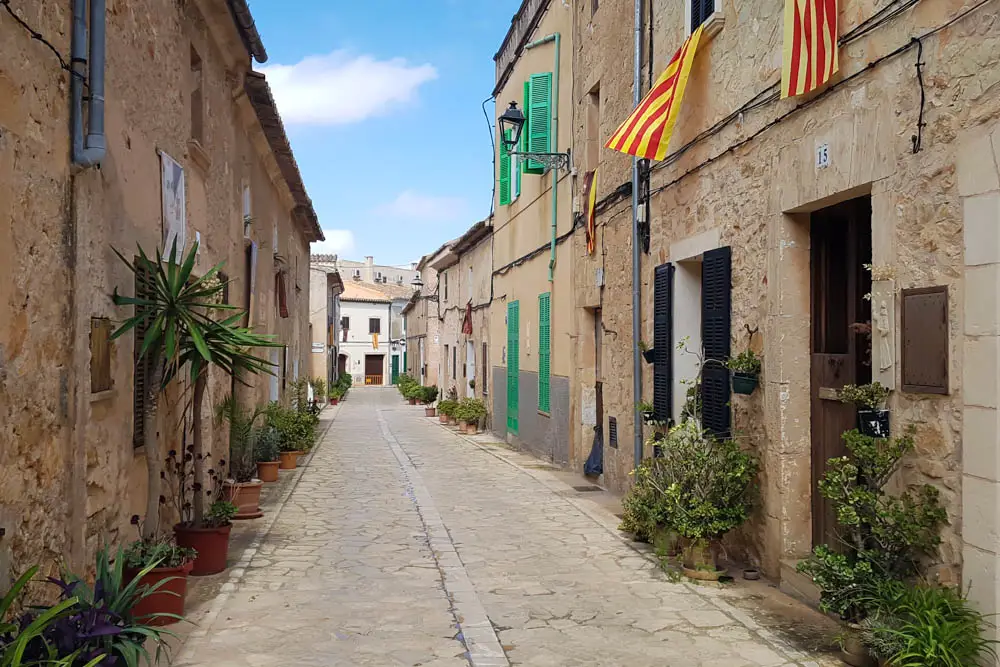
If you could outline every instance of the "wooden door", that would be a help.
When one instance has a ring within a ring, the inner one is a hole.
[[[870,276],[863,265],[871,262],[871,216],[870,199],[866,197],[836,205],[813,214],[811,222],[811,310],[812,314],[811,387],[812,532],[814,545],[823,544],[838,548],[836,519],[830,502],[820,495],[817,484],[825,472],[828,459],[847,454],[841,435],[856,426],[856,413],[853,406],[840,403],[836,392],[846,384],[870,382],[871,374],[867,337],[857,325],[870,324],[870,304],[862,297],[871,290]]]
[[[381,386],[384,382],[383,374],[384,362],[384,355],[366,355],[365,360],[365,385]]]

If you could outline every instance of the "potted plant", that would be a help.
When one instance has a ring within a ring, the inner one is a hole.
[[[749,516],[758,466],[753,456],[741,450],[738,444],[731,440],[720,440],[704,430],[696,420],[688,420],[670,429],[662,441],[663,457],[654,460],[655,465],[650,467],[649,484],[659,496],[664,522],[685,540],[683,570],[687,577],[706,580],[717,580],[721,574],[716,560],[716,547],[725,534],[743,524]]]
[[[653,423],[655,419],[655,409],[652,403],[645,401],[640,401],[636,407],[642,418],[644,423],[649,424]]]
[[[948,514],[940,504],[938,490],[933,485],[925,485],[893,496],[884,489],[899,469],[901,460],[914,446],[912,428],[905,436],[892,439],[875,438],[854,430],[844,433],[844,440],[850,455],[828,460],[827,470],[819,484],[819,492],[832,503],[838,522],[841,545],[816,545],[810,557],[799,563],[798,570],[809,576],[820,590],[820,610],[839,615],[848,625],[844,646],[844,660],[863,665],[868,656],[860,640],[861,626],[876,604],[869,592],[886,581],[909,582],[918,575],[921,560],[934,552],[940,542],[939,531]]]
[[[443,399],[437,403],[437,410],[440,423],[447,424],[456,406],[456,402],[449,399]]]
[[[421,392],[420,397],[421,401],[425,406],[425,416],[430,417],[435,417],[435,409],[431,404],[437,400],[438,393],[438,388],[434,385],[421,387]]]
[[[257,460],[255,450],[256,422],[265,416],[265,411],[259,408],[250,409],[239,405],[230,394],[217,407],[216,416],[218,423],[228,423],[230,441],[229,470],[230,478],[223,482],[224,498],[238,507],[238,511],[233,518],[238,520],[253,519],[263,516],[259,506],[260,498],[263,482],[256,478],[257,468]]]
[[[645,361],[651,364],[655,362],[655,349],[648,346],[648,344],[641,340],[637,343],[639,348]]]
[[[322,377],[315,377],[310,380],[310,384],[313,390],[313,394],[316,401],[321,403],[321,402],[325,401],[327,394],[327,383]]]
[[[734,357],[731,357],[725,364],[731,370],[732,388],[734,393],[745,395],[751,395],[758,385],[762,363],[760,358],[752,349],[747,349]]]
[[[461,425],[459,430],[471,435],[478,433],[480,421],[488,414],[485,405],[481,399],[467,398],[461,400],[456,412]]]
[[[131,519],[131,524],[137,528],[140,537],[125,548],[122,555],[124,566],[124,580],[130,582],[137,579],[137,591],[151,591],[137,600],[131,609],[131,614],[138,620],[151,626],[162,626],[177,622],[183,615],[187,589],[187,578],[191,571],[197,553],[192,549],[178,546],[174,539],[163,536],[151,540],[143,538],[141,518],[135,514]]]
[[[278,482],[279,476],[279,469],[280,463],[279,456],[280,434],[274,427],[267,425],[255,430],[253,438],[255,443],[254,452],[256,460],[257,477],[261,482],[268,483]]]
[[[861,385],[847,384],[838,391],[838,397],[842,402],[856,405],[858,420],[858,429],[865,435],[877,438],[890,438],[890,412],[884,407],[889,394],[889,389],[877,382]]]
[[[305,454],[311,446],[314,435],[314,416],[283,406],[273,401],[266,410],[267,424],[277,430],[280,437],[279,448],[280,470],[296,469],[298,457]]]

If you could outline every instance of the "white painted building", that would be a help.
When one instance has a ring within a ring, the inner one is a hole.
[[[413,292],[410,286],[366,284],[360,281],[347,280],[340,298],[340,313],[337,368],[352,375],[354,385],[387,386],[394,383],[406,365],[406,342],[405,321],[401,312]]]

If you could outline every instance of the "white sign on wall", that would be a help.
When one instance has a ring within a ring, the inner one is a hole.
[[[323,353],[326,351],[326,347],[324,343],[320,342],[312,342],[312,353]]]
[[[162,253],[168,258],[175,239],[179,253],[183,252],[186,240],[186,226],[185,183],[183,167],[167,154],[161,151],[161,174],[163,229],[164,244]]]

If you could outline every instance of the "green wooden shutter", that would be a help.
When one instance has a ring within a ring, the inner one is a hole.
[[[517,435],[519,427],[519,340],[519,301],[514,301],[508,304],[507,315],[507,428],[511,432]]]
[[[510,131],[506,131],[500,143],[499,165],[499,202],[501,206],[511,204],[510,162],[511,158],[503,139],[510,139]]]
[[[552,72],[531,74],[529,81],[528,94],[526,99],[527,111],[527,152],[544,153],[554,152],[551,134]],[[539,174],[544,173],[544,166],[541,162],[528,160],[524,169],[526,173]]]
[[[550,323],[550,293],[547,292],[539,295],[539,333],[538,410],[544,413],[550,413],[550,376],[551,366],[550,361],[551,353],[550,342],[551,338]]]

